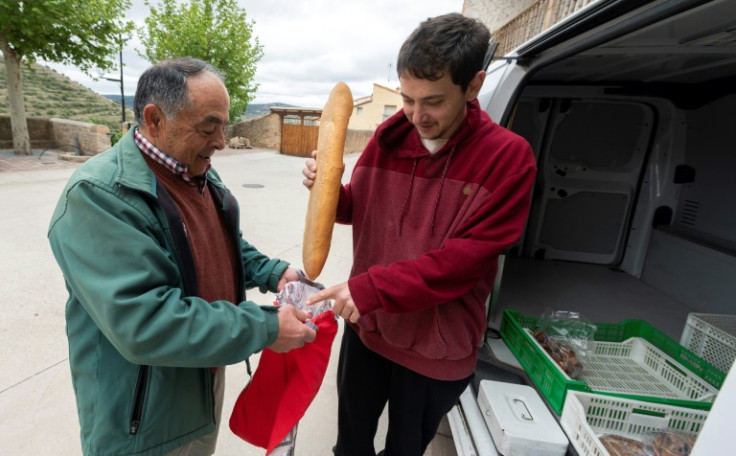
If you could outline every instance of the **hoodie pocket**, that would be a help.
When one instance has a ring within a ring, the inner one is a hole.
[[[148,379],[149,367],[145,365],[139,367],[138,375],[135,387],[133,401],[131,409],[129,424],[129,433],[132,435],[136,435],[140,427],[145,396]]]
[[[448,348],[440,332],[437,309],[428,309],[414,314],[394,314],[379,312],[376,316],[376,325],[378,330],[387,343],[397,348],[413,351],[422,356],[431,359],[441,359],[445,358]]]
[[[411,314],[393,314],[377,311],[375,325],[376,330],[387,343],[399,349],[411,351],[427,359],[438,360],[442,359],[453,360],[463,359],[471,355],[474,350],[474,334],[476,330],[468,325],[459,309],[448,306],[442,306]]]

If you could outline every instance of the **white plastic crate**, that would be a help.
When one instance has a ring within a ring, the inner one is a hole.
[[[646,433],[653,431],[675,431],[697,436],[705,422],[709,412],[685,408],[575,391],[569,391],[566,396],[560,423],[574,448],[580,456],[611,456],[599,440],[599,436],[606,434],[615,434],[634,439],[642,440]]]
[[[702,402],[713,402],[718,393],[718,389],[665,354],[645,339],[638,337],[633,337],[621,342],[588,341],[588,356],[580,360],[583,365],[582,375],[576,379],[583,382],[593,391],[620,394],[630,396],[652,397],[675,400],[686,400]],[[551,356],[534,340],[542,352],[552,360]],[[556,367],[569,379],[571,378],[553,361]]]
[[[736,315],[689,313],[681,338],[680,344],[697,355],[702,359],[727,374],[731,368],[736,358]]]

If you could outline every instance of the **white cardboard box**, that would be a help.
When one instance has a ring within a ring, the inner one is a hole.
[[[505,456],[562,456],[566,454],[569,442],[561,428],[536,391],[529,386],[482,379],[477,401],[498,451]]]

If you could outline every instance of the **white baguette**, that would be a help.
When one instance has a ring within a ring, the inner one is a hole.
[[[303,243],[303,264],[305,273],[311,280],[315,280],[321,272],[329,253],[336,213],[344,165],[343,156],[348,123],[353,110],[353,99],[349,87],[340,81],[332,90],[323,110],[319,127],[316,164],[317,168],[315,181],[311,188],[306,218]]]

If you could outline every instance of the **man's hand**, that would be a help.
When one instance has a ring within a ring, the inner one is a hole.
[[[303,184],[307,189],[311,189],[312,186],[316,177],[317,166],[316,164],[317,152],[315,149],[311,154],[312,158],[307,160],[305,164],[305,167],[302,171],[302,173],[305,177]]]
[[[282,275],[277,285],[277,290],[278,292],[282,291],[286,284],[293,281],[299,281],[300,279],[296,269],[292,268],[287,268]]]
[[[280,353],[287,352],[293,349],[302,347],[306,343],[314,341],[316,337],[316,332],[303,323],[310,315],[306,312],[301,311],[290,305],[279,306],[278,314],[279,326],[278,335],[276,341],[267,348]]]
[[[328,288],[317,293],[310,297],[306,302],[307,306],[328,299],[333,299],[333,313],[353,323],[357,323],[361,316],[352,298],[347,282]]]

